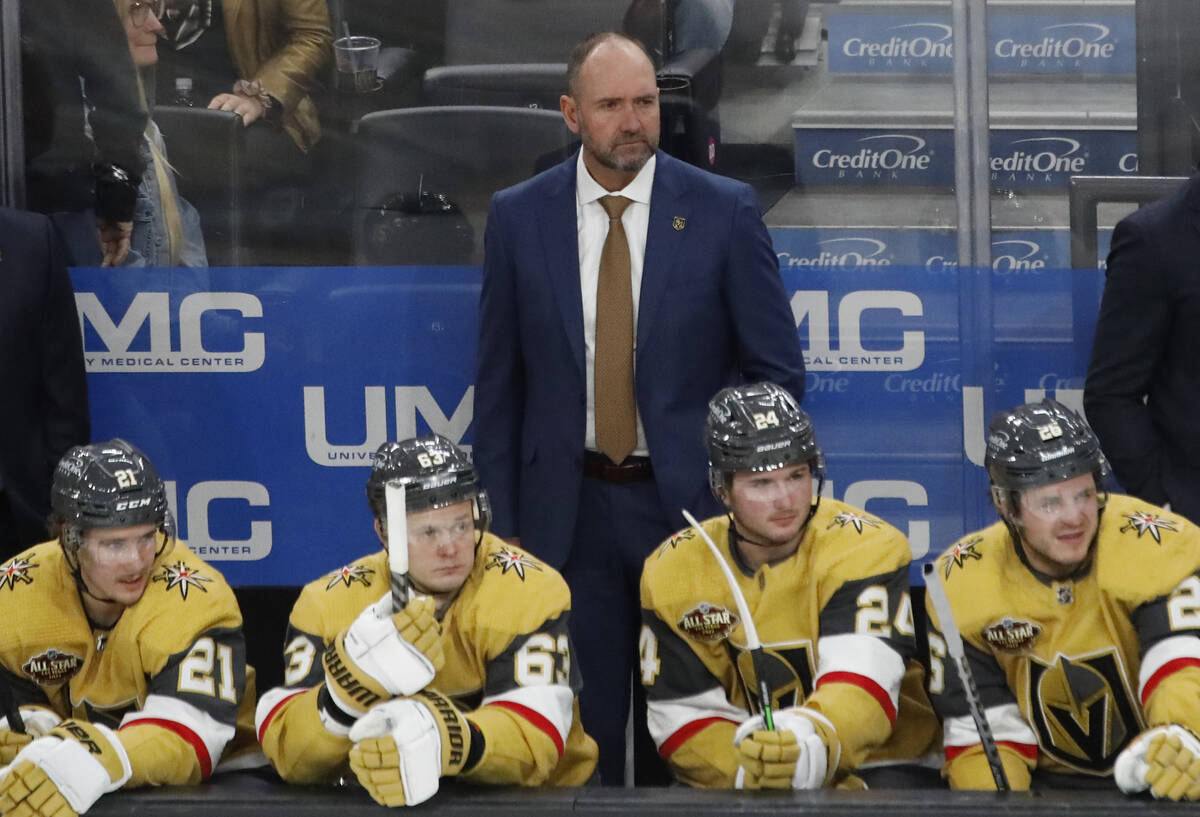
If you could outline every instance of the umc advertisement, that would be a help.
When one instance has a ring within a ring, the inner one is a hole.
[[[151,270],[133,277],[93,268],[73,270],[89,380],[94,439],[124,437],[145,450],[163,474],[182,537],[237,585],[298,585],[376,546],[364,490],[373,451],[383,441],[433,431],[470,445],[479,271],[472,267],[306,268],[230,268]],[[776,230],[783,276],[808,364],[807,406],[830,465],[825,492],[876,513],[907,533],[914,555],[913,580],[919,582],[919,564],[965,532],[991,521],[981,463],[986,416],[999,408],[1050,394],[1077,408],[1101,284],[1099,272],[1032,267],[968,272],[925,264],[860,266],[788,264],[798,254],[820,251]],[[960,302],[991,306],[960,311]]]

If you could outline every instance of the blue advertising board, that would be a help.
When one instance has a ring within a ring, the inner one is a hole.
[[[881,123],[879,127],[794,127],[796,184],[800,185],[936,186],[950,188],[954,179],[953,131],[947,128],[893,128]],[[1138,171],[1136,131],[1112,129],[993,129],[989,133],[989,166],[992,187],[1015,189],[1065,189],[1072,175],[1133,175]]]
[[[372,454],[380,442],[434,430],[470,446],[479,271],[469,267],[396,267],[392,268],[214,268],[206,270],[145,270],[134,276],[87,268],[73,271],[89,378],[94,438],[124,437],[145,449],[164,475],[182,536],[236,585],[298,585],[378,547],[363,492]],[[806,404],[830,463],[826,492],[877,513],[907,533],[916,558],[912,578],[919,583],[919,565],[967,530],[992,522],[980,463],[985,419],[990,411],[1049,393],[1078,407],[1085,355],[1099,298],[1100,274],[1032,264],[968,272],[928,258],[952,256],[952,235],[891,242],[890,234],[824,235],[804,230],[773,230],[784,279],[808,366]],[[1034,240],[999,234],[995,242]]]
[[[987,23],[990,74],[1131,75],[1135,72],[1135,26],[1133,2],[1125,4],[989,4]],[[845,73],[914,74],[951,73],[954,43],[949,4],[908,4],[898,8],[879,3],[873,6],[832,5],[828,13],[828,58],[830,71]]]

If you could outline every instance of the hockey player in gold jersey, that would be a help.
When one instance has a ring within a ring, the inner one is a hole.
[[[525,785],[582,785],[591,777],[597,757],[596,743],[584,733],[578,717],[579,676],[572,664],[567,626],[571,598],[566,584],[555,570],[486,531],[489,507],[470,460],[446,438],[433,434],[397,443],[386,442],[377,450],[366,493],[383,548],[306,585],[291,613],[285,647],[285,685],[263,695],[257,711],[257,727],[265,752],[285,781],[310,783],[335,780],[350,768],[375,800],[386,805],[414,805],[436,794],[441,776],[457,776],[474,782]],[[386,485],[404,486],[411,602],[395,613],[389,575]]]
[[[985,461],[1000,522],[962,538],[935,561],[973,676],[1011,788],[1019,790],[1041,785],[1115,785],[1127,794],[1147,791],[1160,798],[1200,800],[1200,531],[1182,517],[1133,497],[1105,493],[1108,465],[1093,432],[1077,414],[1051,399],[998,413],[989,424]],[[945,775],[953,788],[990,789],[996,787],[953,662],[947,660],[941,625],[930,604],[931,698],[944,721]]]
[[[58,540],[40,544],[0,567],[0,615],[5,635],[0,641],[0,683],[13,689],[19,709],[0,720],[0,788],[0,812],[18,817],[64,817],[85,812],[101,795],[123,787],[197,783],[210,775],[235,735],[241,708],[244,737],[250,737],[254,692],[248,692],[242,620],[234,594],[220,574],[176,540],[163,482],[147,457],[127,442],[117,440],[72,448],[56,466],[50,503],[62,530]]]
[[[936,737],[936,723],[923,690],[920,667],[914,660],[914,628],[909,590],[910,547],[901,532],[868,513],[819,495],[825,465],[808,416],[784,390],[770,383],[725,388],[710,401],[706,430],[712,490],[730,512],[700,523],[727,561],[748,604],[764,649],[763,673],[770,691],[775,730],[767,728],[754,667],[733,594],[711,552],[694,527],[679,531],[646,559],[641,586],[644,625],[640,637],[641,678],[647,694],[649,730],[677,779],[693,786],[808,789],[862,783],[851,774],[868,760],[917,760]]]

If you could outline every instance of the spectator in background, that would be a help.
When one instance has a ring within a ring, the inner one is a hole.
[[[22,80],[28,208],[49,215],[67,247],[66,263],[75,266],[114,266],[122,263],[128,251],[137,183],[145,167],[138,151],[147,116],[139,98],[135,74],[121,26],[109,0],[21,0]]]
[[[157,99],[160,104],[175,100],[179,79],[188,83],[196,105],[239,113],[247,127],[247,154],[263,175],[294,175],[302,165],[302,156],[319,140],[320,128],[316,109],[309,94],[318,72],[330,57],[332,38],[326,0],[170,0],[163,19],[167,44],[161,53],[157,71]]]
[[[161,132],[151,118],[147,124],[141,151],[146,167],[139,186],[135,212],[130,254],[126,261],[126,266],[176,266],[201,267],[207,264],[199,214],[190,203],[179,195],[174,174],[168,162]],[[163,8],[162,0],[116,0],[116,8],[124,26],[134,64],[138,71],[143,100],[145,100],[143,72],[158,62],[157,41],[164,30],[159,18]]]
[[[0,379],[6,396],[0,401],[0,564],[32,545],[50,538],[45,523],[50,513],[50,488],[54,469],[60,457],[73,446],[87,443],[90,436],[87,391],[79,323],[59,238],[46,216],[0,207]]]
[[[1107,266],[1107,276],[1084,393],[1084,408],[1116,475],[1126,492],[1200,522],[1200,426],[1194,417],[1200,400],[1200,278],[1195,261],[1200,248],[1200,176],[1193,177],[1174,194],[1141,209],[1120,221],[1114,230]]]

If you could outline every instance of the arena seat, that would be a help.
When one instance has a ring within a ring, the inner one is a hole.
[[[481,106],[449,106],[395,109],[367,114],[359,121],[356,135],[358,164],[353,221],[353,255],[355,264],[477,264],[482,262],[483,231],[491,195],[566,157],[572,137],[557,111]]]

